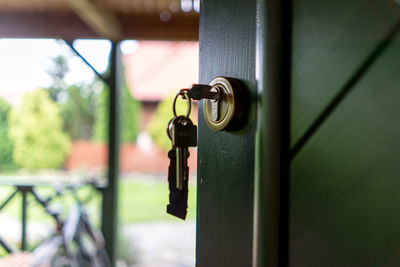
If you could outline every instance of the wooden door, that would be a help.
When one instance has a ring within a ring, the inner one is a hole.
[[[290,185],[290,266],[302,267],[317,266],[400,266],[400,168],[400,104],[400,44],[399,39],[400,5],[394,1],[360,0],[356,1],[334,0],[323,1],[309,0],[293,0],[293,57],[291,87],[291,139],[292,155]]]
[[[255,123],[253,111],[247,124],[242,130],[235,132],[213,132],[206,124],[202,115],[202,107],[200,103],[198,153],[198,196],[197,219],[197,266],[251,266],[252,254],[253,208],[255,135]],[[256,8],[254,0],[246,1],[205,1],[201,3],[200,34],[200,82],[207,84],[217,76],[224,76],[236,78],[242,81],[249,92],[254,96],[256,91],[255,80],[255,14]]]
[[[208,128],[202,117],[201,104],[199,115],[197,242],[197,266],[291,266],[295,267],[360,266],[400,266],[400,128],[400,4],[391,0],[326,0],[295,0],[289,1],[267,0],[203,0],[201,4],[200,27],[200,82],[209,83],[215,76],[226,76],[240,79],[248,91],[250,105],[248,122],[241,130],[234,132],[214,132]]]

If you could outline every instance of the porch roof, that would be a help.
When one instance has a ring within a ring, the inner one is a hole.
[[[70,40],[81,38],[102,38],[114,40],[131,39],[172,40],[198,40],[198,13],[192,8],[199,1],[195,0],[180,1],[176,0],[158,0],[154,1],[146,0],[29,0],[0,0],[0,37],[43,38],[60,38]],[[183,3],[190,4],[184,7]]]

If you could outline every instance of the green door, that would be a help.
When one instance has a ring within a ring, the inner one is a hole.
[[[293,6],[293,55],[291,89],[291,139],[292,155],[290,185],[290,266],[308,267],[313,266],[400,266],[400,158],[400,44],[399,39],[400,5],[392,0],[325,1],[307,0],[295,0]]]
[[[200,27],[200,83],[208,83],[217,76],[226,76],[239,79],[247,90],[250,104],[247,123],[242,129],[234,132],[214,132],[204,122],[200,104],[199,121],[197,240],[197,267],[228,266],[278,266],[309,267],[348,266],[400,266],[400,80],[400,3],[390,0],[294,0],[290,1],[268,0],[203,0],[201,4]]]
[[[255,149],[255,119],[253,110],[247,125],[240,132],[214,132],[206,125],[202,113],[202,105],[200,104],[199,120],[198,161],[197,253],[197,266],[251,266],[253,218],[254,165]],[[256,8],[254,0],[246,1],[202,1],[200,16],[200,82],[208,84],[217,76],[225,76],[240,79],[246,86],[249,92],[254,96],[256,91],[255,78],[255,14]]]

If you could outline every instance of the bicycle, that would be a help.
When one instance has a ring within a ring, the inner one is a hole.
[[[70,185],[66,188],[70,190],[75,201],[74,205],[70,209],[67,217],[63,223],[57,214],[57,230],[51,237],[36,248],[33,253],[32,267],[107,267],[111,267],[111,263],[105,249],[105,242],[102,233],[91,225],[83,202],[78,197],[76,191],[78,187]],[[49,210],[48,202],[43,201],[43,203]],[[95,183],[88,183],[94,187],[97,188]],[[38,195],[37,198],[41,199]]]

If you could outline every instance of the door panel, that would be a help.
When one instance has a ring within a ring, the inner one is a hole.
[[[253,219],[254,153],[255,155],[255,128],[254,117],[251,113],[248,124],[238,132],[213,132],[206,124],[203,118],[202,103],[200,103],[199,122],[198,170],[197,245],[197,266],[203,267],[218,266],[251,266]],[[256,9],[255,1],[220,1],[214,0],[201,2],[200,29],[200,83],[208,83],[217,76],[226,76],[241,79],[250,96],[255,94],[255,13]]]
[[[400,125],[399,121],[400,109],[400,40],[391,42],[384,54],[380,57],[332,114],[318,130],[292,162],[290,193],[290,266],[302,267],[325,266],[400,266],[400,193],[400,140]]]
[[[343,1],[331,0],[324,1],[312,0],[293,0],[293,50],[292,89],[291,126],[292,146],[295,144],[326,107],[351,78],[377,45],[393,26],[399,18],[399,11],[400,7],[395,1],[389,0],[378,1],[374,0]]]
[[[282,180],[283,192],[289,187],[290,214],[289,219],[289,266],[298,267],[363,266],[400,266],[400,260],[400,193],[399,165],[400,137],[400,41],[394,41],[382,47],[382,52],[351,86],[349,91],[294,156],[290,168],[290,186]],[[255,115],[256,97],[255,60],[256,14],[262,19],[266,10],[256,10],[257,1],[225,0],[201,1],[200,30],[200,83],[208,83],[217,76],[227,76],[240,79],[245,86],[252,101],[247,127],[237,132],[213,132],[204,121],[200,103],[199,122],[197,238],[197,267],[219,266],[252,266],[255,157]],[[278,68],[276,72],[282,78],[291,75],[291,145],[295,145],[333,99],[341,92],[400,19],[400,6],[391,0],[328,1],[304,0],[293,0],[292,45],[262,44],[263,54],[268,56],[268,47],[276,46],[282,62],[272,60],[276,66],[268,66],[269,71]],[[273,144],[281,138],[273,135],[267,128],[259,143]],[[271,98],[266,89],[278,93],[284,83],[272,83],[274,88],[259,88],[267,98]],[[257,177],[268,187],[267,182],[278,178],[270,172],[260,172],[264,177]],[[265,170],[266,166],[274,167],[274,159],[266,157],[258,168]],[[284,146],[275,146],[284,160],[289,153]],[[285,104],[282,109],[275,108],[274,112],[289,112]],[[268,36],[267,28],[259,28],[258,33]],[[286,238],[275,242],[280,246],[287,245]],[[285,216],[286,210],[279,210],[276,216]],[[260,101],[259,109],[266,110],[265,103]],[[285,232],[286,225],[279,225],[279,231]],[[260,121],[269,117],[260,112]],[[267,212],[260,209],[261,217],[265,218]],[[285,16],[280,13],[280,23],[284,23]],[[284,102],[290,98],[283,92]],[[266,223],[256,227],[272,227]],[[289,132],[284,126],[282,136]],[[287,57],[288,47],[294,47]],[[274,116],[278,120],[287,116]]]

